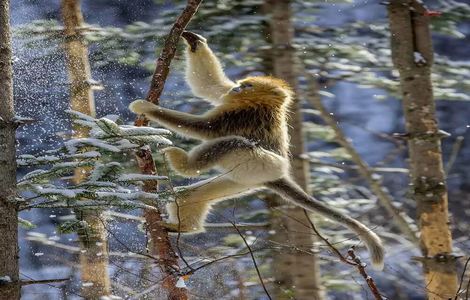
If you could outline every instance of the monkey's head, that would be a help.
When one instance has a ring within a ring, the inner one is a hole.
[[[238,81],[236,86],[231,89],[225,96],[225,99],[229,101],[240,101],[271,106],[276,105],[284,105],[289,104],[294,93],[288,83],[280,79],[269,76],[255,76],[253,77],[248,77]]]

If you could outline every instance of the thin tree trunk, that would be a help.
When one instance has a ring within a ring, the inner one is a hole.
[[[162,283],[168,294],[166,299],[173,300],[188,300],[188,295],[187,289],[176,287],[177,279],[174,274],[180,271],[178,256],[172,246],[167,230],[160,224],[163,220],[159,211],[151,210],[144,210],[144,216],[147,228],[150,238],[150,246],[152,254],[160,258],[159,263],[164,279]],[[181,35],[196,12],[202,0],[187,0],[186,6],[173,25],[166,39],[161,53],[158,59],[152,79],[151,84],[146,100],[155,104],[159,104],[159,99],[163,91],[166,80],[170,70],[170,64],[175,55],[177,44],[180,39]],[[157,171],[152,155],[150,147],[143,147],[138,151],[136,151],[136,157],[141,173],[145,174],[156,175]],[[158,193],[158,182],[146,181],[144,185],[144,191]],[[149,120],[142,116],[136,119],[135,126],[148,126]]]
[[[308,299],[323,299],[324,295],[320,281],[320,269],[316,256],[296,251],[291,252],[281,251],[274,254],[272,267],[276,291],[276,299],[289,299],[294,298],[299,300]],[[273,71],[274,75],[287,81],[295,91],[297,87],[297,78],[295,68],[295,51],[292,46],[293,30],[290,1],[282,0],[267,0],[271,13],[271,36],[273,47]],[[273,239],[280,243],[310,249],[315,241],[314,232],[308,226],[309,222],[303,209],[289,206],[286,210],[283,205],[284,214],[274,213],[275,217],[271,219],[273,228],[276,232]],[[299,156],[304,153],[304,140],[302,132],[302,115],[300,111],[301,106],[298,99],[294,99],[291,109],[289,124],[290,146],[292,170],[294,178],[301,187],[307,190],[309,178],[309,164]]]
[[[392,60],[399,72],[402,91],[406,131],[405,137],[408,139],[412,193],[417,205],[417,221],[421,232],[420,244],[423,255],[422,261],[424,266],[425,284],[429,299],[446,299],[455,297],[457,287],[456,257],[452,255],[452,239],[449,225],[447,191],[445,173],[443,167],[440,139],[444,136],[439,130],[436,116],[431,79],[431,68],[433,61],[433,53],[431,37],[429,27],[429,17],[420,1],[410,0],[392,0],[388,7],[391,37]]]
[[[20,299],[20,294],[18,253],[19,249],[18,244],[18,206],[15,202],[16,192],[16,175],[15,132],[13,91],[12,72],[12,57],[10,27],[9,8],[9,0],[0,0],[0,167],[0,267],[0,277],[5,281],[11,280],[12,284],[4,284],[0,283],[0,299]]]
[[[91,116],[95,116],[94,95],[90,84],[91,80],[91,75],[87,45],[79,29],[83,24],[83,17],[81,12],[79,0],[62,0],[62,12],[64,25],[65,41],[64,45],[70,84],[70,103],[72,109]],[[86,222],[88,227],[78,232],[80,242],[82,249],[80,252],[80,259],[82,288],[81,295],[87,299],[96,299],[102,296],[109,295],[111,291],[108,269],[108,252],[106,230],[106,226],[100,211],[92,210],[80,210],[75,212],[78,219]],[[80,126],[74,125],[73,130],[74,139],[87,136],[89,132],[86,128]],[[77,184],[84,179],[88,171],[86,168],[78,168],[75,173],[74,180]]]

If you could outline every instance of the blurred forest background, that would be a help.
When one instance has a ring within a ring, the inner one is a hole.
[[[73,140],[89,133],[71,126],[73,115],[80,120],[78,125],[91,127],[97,138],[118,133],[131,144],[151,144],[157,168],[171,180],[161,180],[162,189],[194,182],[169,173],[158,149],[171,142],[186,149],[196,144],[164,131],[141,131],[148,139],[124,136],[136,117],[126,108],[132,100],[146,98],[157,59],[170,28],[185,6],[187,1],[134,0],[82,0],[80,4],[84,21],[76,32],[64,38],[62,4],[57,0],[13,0],[10,9],[11,15],[15,110],[18,116],[35,119],[17,129],[18,180],[21,196],[30,200],[19,212],[20,279],[26,280],[68,279],[63,281],[24,285],[21,290],[22,299],[167,299],[169,278],[182,291],[172,299],[351,299],[373,299],[374,295],[356,267],[344,263],[298,218],[299,212],[276,205],[271,193],[261,193],[220,203],[209,217],[207,232],[189,236],[170,236],[173,248],[179,255],[179,272],[162,268],[147,236],[152,234],[143,224],[152,195],[138,194],[147,199],[142,205],[118,194],[126,189],[136,194],[145,178],[130,176],[140,172],[130,146],[118,139],[101,144],[90,142],[86,151],[77,151]],[[297,84],[296,91],[303,122],[300,128],[295,128],[306,149],[294,157],[307,164],[306,187],[314,196],[346,212],[372,228],[384,241],[387,251],[384,271],[365,268],[385,299],[449,299],[430,294],[423,276],[421,253],[416,238],[411,237],[416,229],[416,204],[410,184],[406,131],[401,99],[399,75],[392,65],[387,4],[368,0],[341,1],[205,0],[187,28],[204,36],[223,64],[227,74],[234,80],[249,75],[275,74]],[[454,283],[460,284],[461,300],[468,296],[468,274],[464,276],[464,265],[470,254],[469,224],[470,212],[470,64],[469,60],[470,6],[466,1],[425,1],[429,9],[435,55],[432,76],[439,128],[449,134],[442,141],[444,169],[447,176],[450,222],[454,247],[451,258],[458,257]],[[93,89],[97,118],[108,116],[104,121],[66,112],[71,106],[70,77],[73,72],[67,64],[67,46],[73,35],[84,36],[91,72],[86,84]],[[184,81],[184,46],[180,41],[160,103],[164,107],[200,114],[209,108],[209,104],[193,96]],[[349,231],[318,216],[313,216],[316,227],[342,254],[355,245],[355,254],[365,263],[369,262],[367,251]],[[77,167],[93,170],[100,182],[113,183],[112,193],[88,182],[87,187],[112,206],[97,205],[92,196],[74,193],[65,183]],[[86,196],[101,218],[93,225],[75,200]],[[95,226],[102,232],[89,245],[84,240],[86,226]],[[87,153],[86,164],[76,164],[77,153]],[[65,146],[73,155],[50,151]],[[45,163],[47,172],[38,174],[37,166]],[[293,36],[283,35],[283,31],[293,31]],[[88,262],[86,253],[97,258]],[[420,63],[419,52],[414,61]]]

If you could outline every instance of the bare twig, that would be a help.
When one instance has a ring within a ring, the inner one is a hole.
[[[366,264],[362,263],[360,259],[356,256],[353,248],[349,248],[348,253],[349,257],[356,263],[356,266],[359,272],[363,278],[364,278],[376,300],[384,300],[374,281],[372,277],[368,275],[365,269],[366,265]]]
[[[191,275],[195,273],[195,272],[205,268],[216,263],[226,260],[236,258],[242,257],[252,253],[258,252],[264,250],[266,250],[266,248],[260,248],[258,249],[252,249],[251,253],[248,251],[241,253],[232,254],[223,256],[218,258],[214,258],[214,259],[197,267],[195,267],[191,266],[191,269],[188,269],[188,271],[183,272],[182,275]]]
[[[347,259],[348,258],[343,255],[342,255],[340,251],[330,243],[328,239],[321,235],[314,224],[306,210],[304,210],[305,215],[310,224],[311,228],[315,233],[330,249],[341,261],[347,264],[356,266],[356,263]]]
[[[358,270],[362,277],[364,278],[368,285],[370,290],[374,296],[376,300],[384,300],[379,291],[372,277],[368,275],[365,269],[367,264],[362,263],[359,258],[355,256],[353,247],[348,250],[348,256],[352,259],[349,259],[345,256],[335,247],[330,243],[328,239],[322,236],[311,219],[307,211],[303,210],[309,222],[312,229],[319,238],[325,242],[325,243],[336,256],[343,262],[349,265],[355,266]]]
[[[455,162],[462,147],[464,139],[464,136],[458,136],[456,139],[455,143],[453,144],[451,154],[447,164],[445,167],[445,172],[447,176],[449,175],[450,171],[455,163]]]
[[[461,291],[464,280],[468,265],[469,265],[470,261],[470,256],[466,261],[462,272],[461,274],[459,286],[455,296],[454,300],[458,300],[458,298],[461,293]],[[468,299],[468,285],[467,283],[466,294],[467,295],[465,299]],[[470,284],[470,279],[469,282]]]
[[[168,298],[176,300],[185,300],[189,298],[186,289],[176,288],[176,277],[174,273],[175,265],[179,270],[178,258],[172,247],[167,230],[161,225],[162,219],[159,211],[144,210],[144,214],[152,242],[152,249],[155,253],[163,262],[159,264],[163,272],[166,276],[163,285],[169,293]],[[169,66],[175,54],[177,44],[182,33],[193,16],[196,12],[202,0],[188,0],[185,8],[173,25],[163,47],[160,57],[158,58],[150,89],[146,99],[153,103],[158,104],[159,98],[163,90],[165,82],[169,72]],[[148,174],[155,175],[157,172],[150,148],[145,147],[135,153],[140,169],[143,174]],[[146,192],[158,192],[158,183],[156,182],[146,182],[143,187]],[[138,126],[147,126],[149,121],[141,116],[136,119],[135,124]]]
[[[250,246],[245,237],[237,226],[233,221],[232,224],[232,225],[242,239],[246,246],[249,252],[259,279],[262,286],[267,296],[270,300],[272,299],[266,287],[259,269],[253,252]]]
[[[63,282],[68,281],[71,279],[69,278],[57,278],[59,279],[54,279],[36,280],[22,280],[20,283],[21,286],[36,284],[42,284],[55,283],[59,283]]]

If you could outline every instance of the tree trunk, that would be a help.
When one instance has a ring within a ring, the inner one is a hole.
[[[320,271],[316,256],[298,251],[287,252],[282,250],[274,254],[272,267],[276,291],[276,299],[289,299],[294,298],[299,300],[306,299],[323,299],[324,295],[320,282]],[[271,12],[271,36],[273,48],[273,71],[274,75],[287,81],[295,91],[297,87],[297,77],[295,69],[295,51],[292,46],[293,30],[290,1],[280,0],[266,0]],[[309,229],[309,224],[304,210],[300,208],[291,206],[283,206],[284,213],[274,213],[272,220],[272,226],[276,233],[272,239],[279,243],[306,249],[307,251],[311,249],[315,240],[313,231]],[[300,111],[301,105],[299,99],[295,99],[290,108],[291,112],[289,123],[290,145],[292,171],[295,181],[307,192],[309,177],[309,169],[308,162],[300,158],[304,151],[304,143],[302,131],[302,115]]]
[[[83,25],[83,17],[80,8],[80,0],[62,0],[62,12],[64,25],[65,41],[64,45],[70,84],[70,103],[72,109],[94,117],[95,115],[94,95],[90,84],[91,80],[91,75],[87,45],[83,38],[80,29]],[[92,210],[80,210],[75,212],[78,219],[86,222],[87,227],[78,232],[80,242],[82,249],[80,253],[81,276],[82,286],[82,296],[88,299],[97,299],[101,296],[110,295],[110,283],[108,271],[108,252],[105,222],[100,211]],[[77,138],[88,136],[88,130],[80,126],[74,125],[73,130],[73,137]],[[86,168],[78,168],[75,173],[74,182],[78,183],[83,180],[88,171]]]
[[[12,284],[2,284],[0,281],[0,298],[5,299],[19,299],[20,295],[18,253],[19,249],[18,244],[18,206],[15,202],[16,192],[16,172],[15,133],[13,91],[12,72],[12,58],[10,28],[9,9],[9,0],[0,0],[0,167],[0,267],[0,275],[1,281],[7,281],[11,280]]]
[[[422,260],[424,268],[425,284],[429,299],[446,299],[455,297],[457,286],[456,260],[452,253],[452,239],[449,225],[447,191],[445,174],[443,166],[440,140],[444,135],[439,130],[436,116],[431,79],[431,68],[433,61],[433,53],[431,37],[429,27],[429,17],[421,3],[414,0],[393,0],[388,7],[391,34],[392,60],[399,72],[402,91],[404,112],[407,132],[404,136],[408,139],[411,181],[413,190],[413,196],[417,205],[417,221],[421,231],[420,245],[423,256]]]
[[[163,278],[158,284],[161,284],[163,288],[167,291],[167,300],[187,300],[188,296],[187,289],[176,287],[177,280],[175,273],[180,271],[178,256],[173,248],[166,228],[161,225],[163,219],[159,211],[146,209],[143,214],[147,229],[149,240],[149,246],[151,254],[159,259],[158,264],[162,272]],[[142,174],[157,175],[157,170],[154,163],[150,147],[142,147],[136,154],[137,161]],[[145,181],[143,189],[145,192],[154,193],[158,193],[158,181]],[[148,295],[148,299],[159,299],[163,296],[159,294]]]
[[[188,300],[188,289],[176,287],[177,281],[175,274],[180,271],[178,256],[173,248],[166,228],[161,225],[162,217],[157,206],[158,211],[152,210],[144,210],[144,217],[146,221],[147,230],[150,238],[149,242],[152,254],[160,259],[158,263],[164,277],[162,285],[168,293],[167,300]],[[158,59],[152,79],[151,84],[146,100],[155,104],[159,104],[159,99],[163,91],[166,80],[170,70],[170,64],[175,55],[177,44],[181,35],[196,12],[202,0],[187,0],[186,6],[174,23],[166,39],[161,53]],[[152,155],[150,147],[146,146],[136,152],[136,157],[141,173],[151,175],[157,175],[157,170]],[[158,193],[158,181],[145,181],[144,186],[144,192]],[[149,120],[141,116],[136,119],[135,126],[148,126]],[[161,295],[154,295],[159,299]]]

